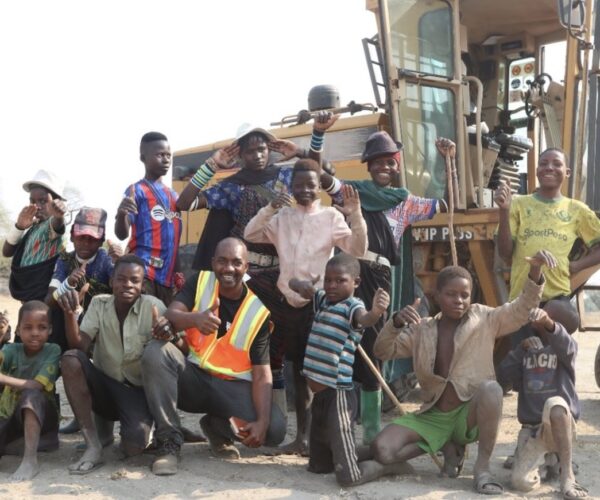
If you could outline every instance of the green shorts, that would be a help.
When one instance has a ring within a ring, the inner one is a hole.
[[[470,430],[467,427],[467,420],[469,412],[470,402],[465,402],[452,411],[447,412],[443,412],[434,407],[421,414],[412,413],[404,415],[393,421],[393,423],[410,429],[416,432],[423,439],[416,444],[427,453],[435,453],[443,447],[445,443],[451,440],[456,443],[462,445],[477,441],[479,434],[479,430],[477,426]]]

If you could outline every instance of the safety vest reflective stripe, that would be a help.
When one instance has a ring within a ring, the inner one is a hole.
[[[251,291],[247,289],[246,296],[240,305],[229,329],[223,337],[217,339],[217,332],[206,332],[202,333],[195,328],[187,329],[186,336],[190,349],[189,360],[201,367],[216,374],[250,381],[252,367],[249,352],[252,343],[269,315],[269,311]],[[206,310],[214,303],[218,295],[219,284],[213,272],[203,271],[199,275],[196,293],[194,310]]]

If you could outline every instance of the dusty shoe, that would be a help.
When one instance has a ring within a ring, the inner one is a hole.
[[[200,420],[200,425],[205,435],[207,436],[212,454],[218,458],[235,460],[240,458],[240,454],[238,450],[234,445],[232,441],[216,433],[212,427],[209,415],[205,415]]]
[[[160,476],[173,475],[177,473],[178,467],[178,463],[179,447],[171,442],[165,442],[159,447],[158,454],[152,465],[152,472],[156,475]]]

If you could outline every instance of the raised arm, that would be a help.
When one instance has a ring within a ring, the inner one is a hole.
[[[131,224],[130,215],[136,215],[138,212],[135,197],[135,188],[132,184],[129,188],[126,196],[124,196],[119,205],[115,221],[115,226],[114,228],[116,236],[121,240],[128,238]]]
[[[15,254],[16,249],[24,234],[34,223],[37,210],[36,204],[30,204],[23,208],[19,214],[16,222],[14,226],[10,228],[6,239],[3,245],[2,253],[4,257],[10,258]]]
[[[399,311],[393,314],[391,319],[387,321],[375,342],[373,351],[376,357],[382,360],[386,360],[404,358],[410,358],[413,354],[414,336],[418,334],[419,325],[421,321],[421,317],[417,310],[420,299],[417,298],[413,304],[405,307]]]
[[[224,148],[218,150],[200,167],[179,196],[177,202],[177,209],[181,211],[206,208],[207,204],[206,198],[201,191],[212,178],[219,169],[229,169],[233,166],[235,161],[239,154],[239,146],[235,142]],[[194,205],[195,199],[198,202]]]
[[[271,221],[280,209],[285,206],[291,206],[293,201],[291,195],[282,192],[278,194],[276,198],[272,200],[270,204],[262,208],[247,224],[244,231],[244,239],[250,242],[257,243],[272,243],[271,234],[272,234]]]
[[[375,325],[379,320],[386,312],[390,302],[390,298],[386,291],[381,288],[378,288],[374,295],[371,309],[368,311],[362,308],[356,311],[354,315],[353,321],[355,328],[366,328]]]
[[[356,257],[360,257],[364,256],[368,248],[367,229],[366,223],[361,212],[359,194],[354,188],[348,185],[344,185],[342,190],[343,198],[343,206],[335,205],[333,206],[349,220],[347,225],[343,220],[334,221],[335,226],[332,228],[334,245],[346,252]],[[348,225],[350,226],[350,233],[348,233]]]
[[[514,246],[513,236],[510,227],[510,208],[512,200],[512,195],[509,184],[506,180],[502,180],[500,184],[494,193],[494,200],[499,208],[499,221],[497,239],[498,252],[500,256],[507,264],[511,264]]]

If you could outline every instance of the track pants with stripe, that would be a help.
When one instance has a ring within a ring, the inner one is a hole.
[[[354,434],[354,422],[358,409],[358,404],[355,390],[337,390],[330,387],[315,394],[311,405],[312,418],[309,447],[310,453],[308,471],[316,473],[326,473],[335,472],[336,478],[339,484],[345,486],[353,484],[361,478],[361,473],[358,465]]]

